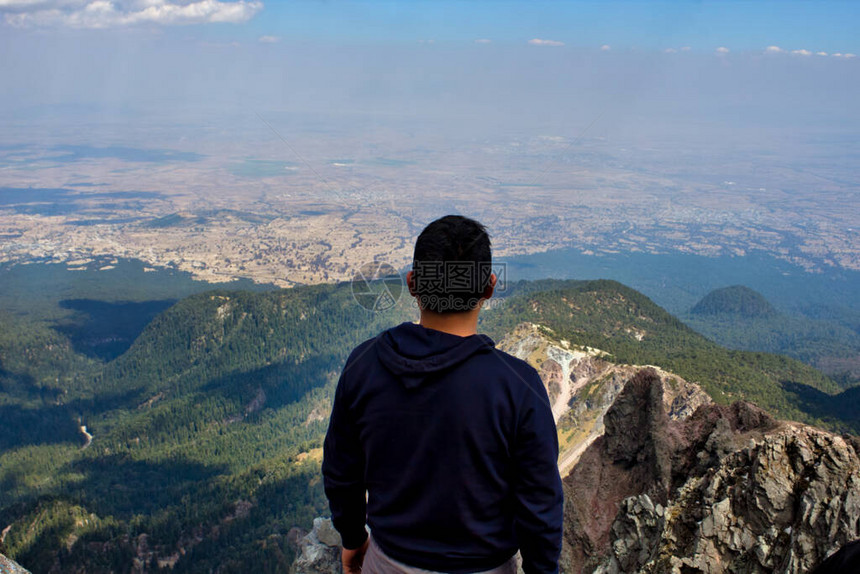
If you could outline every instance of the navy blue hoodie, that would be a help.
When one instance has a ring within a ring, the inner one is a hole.
[[[500,566],[520,548],[526,573],[557,572],[562,534],[562,487],[557,467],[558,447],[556,430],[545,389],[536,371],[526,363],[495,348],[492,340],[484,335],[461,337],[405,322],[358,346],[350,355],[339,381],[324,449],[323,475],[334,524],[347,548],[357,548],[366,540],[365,520],[379,546],[390,558],[427,570],[457,573],[477,572]]]

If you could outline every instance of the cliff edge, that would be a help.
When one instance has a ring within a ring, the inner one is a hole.
[[[688,418],[672,420],[666,410],[663,382],[656,371],[645,368],[629,380],[604,417],[605,432],[588,447],[564,482],[566,498],[563,568],[567,572],[632,573],[730,572],[796,574],[806,572],[846,543],[860,537],[860,443],[856,438],[839,436],[806,425],[777,421],[753,404],[739,402],[730,406],[702,405]]]

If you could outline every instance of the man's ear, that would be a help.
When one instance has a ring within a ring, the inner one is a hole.
[[[491,273],[488,284],[482,294],[482,299],[489,299],[493,296],[495,287],[497,282],[497,278],[495,273]]]
[[[406,284],[411,296],[416,297],[416,292],[414,278],[414,271],[410,270],[406,276]]]

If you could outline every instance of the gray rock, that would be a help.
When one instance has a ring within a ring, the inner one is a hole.
[[[32,574],[28,571],[15,562],[1,554],[0,555],[0,574]]]
[[[291,574],[338,574],[342,573],[341,550],[341,541],[340,536],[334,528],[330,519],[326,518],[315,518],[312,531],[297,540],[298,554],[291,568]]]
[[[647,494],[643,494],[636,497],[630,497],[624,500],[617,519],[612,526],[612,552],[607,561],[594,571],[609,574],[631,572],[650,558],[659,542],[664,525],[664,520]]]
[[[656,395],[666,384],[645,371],[626,386],[606,416],[605,435],[588,449],[565,482],[567,498],[565,546],[570,572],[629,573],[700,573],[799,574],[807,572],[845,543],[860,538],[860,466],[855,441],[805,425],[777,422],[752,404],[738,402],[730,407],[702,404],[688,420],[671,420],[666,415],[668,400],[661,406]]]
[[[331,520],[327,519],[317,518],[314,522],[314,531],[320,543],[321,543],[330,547],[341,547],[341,538],[339,534],[335,529]]]

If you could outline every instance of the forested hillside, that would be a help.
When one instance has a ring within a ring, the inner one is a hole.
[[[774,308],[761,294],[741,285],[714,290],[679,318],[692,328],[722,345],[733,349],[752,350],[784,354],[814,366],[827,373],[844,389],[860,382],[860,331],[850,315],[821,318],[785,314]]]
[[[5,316],[0,344],[0,408],[4,409],[0,450],[0,531],[4,530],[0,551],[36,573],[57,567],[64,572],[128,572],[135,562],[143,571],[206,572],[250,572],[283,572],[293,559],[288,533],[293,526],[309,527],[313,517],[327,513],[319,475],[320,448],[336,380],[347,354],[357,343],[400,321],[416,318],[407,297],[386,313],[371,313],[356,303],[347,283],[261,293],[214,291],[187,297],[157,316],[124,354],[107,363],[78,354],[63,333]],[[781,356],[725,350],[695,333],[640,294],[613,281],[542,281],[512,285],[507,297],[485,313],[480,328],[497,340],[522,321],[544,325],[572,343],[593,346],[611,353],[609,360],[626,363],[655,364],[701,384],[719,403],[746,397],[778,415],[857,431],[856,411],[826,408],[838,386],[812,368]]]
[[[213,292],[186,298],[155,319],[124,355],[100,368],[72,353],[56,333],[4,344],[0,358],[12,367],[24,368],[6,358],[21,353],[45,357],[28,381],[29,392],[3,393],[11,416],[3,418],[3,451],[0,455],[0,525],[13,524],[0,548],[34,571],[47,571],[57,559],[63,571],[98,572],[127,571],[134,560],[157,563],[179,572],[204,572],[219,564],[223,571],[244,572],[252,562],[263,572],[280,571],[293,559],[285,537],[292,526],[303,524],[325,510],[318,474],[319,448],[327,422],[329,400],[341,365],[354,345],[400,319],[394,314],[372,314],[353,302],[348,286],[320,286],[261,294]],[[66,376],[58,393],[51,364],[64,362],[67,374],[80,368],[79,374]],[[42,385],[50,389],[41,403],[31,396]],[[88,448],[78,424],[84,424],[94,438]],[[4,382],[19,377],[13,372],[4,372]]]
[[[759,293],[742,285],[737,285],[728,287],[717,289],[708,294],[691,309],[691,313],[695,315],[708,315],[729,314],[747,318],[772,316],[776,314],[776,309]]]
[[[750,400],[781,417],[823,424],[804,407],[804,402],[797,395],[798,389],[817,389],[828,396],[841,390],[834,382],[811,367],[789,358],[774,354],[728,350],[704,338],[641,294],[614,281],[561,281],[548,280],[528,283],[514,288],[512,296],[498,309],[486,314],[482,325],[487,332],[496,338],[523,320],[547,326],[559,336],[576,344],[592,346],[612,353],[613,360],[623,363],[656,365],[675,373],[690,381],[699,382],[716,401],[723,404],[740,399]],[[837,427],[858,429],[855,417],[839,421],[828,417]]]

